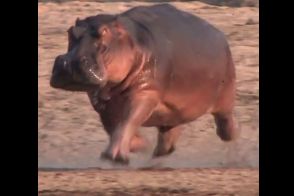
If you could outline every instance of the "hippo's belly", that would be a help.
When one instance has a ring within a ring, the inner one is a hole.
[[[205,114],[206,113],[210,112],[213,107],[215,99],[216,99],[217,95],[216,91],[200,91],[183,95],[184,94],[171,94],[170,97],[166,97],[165,100],[161,101],[157,106],[147,121],[142,126],[174,126],[192,121]]]

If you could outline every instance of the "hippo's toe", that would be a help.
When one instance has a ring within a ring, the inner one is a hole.
[[[128,165],[129,164],[129,160],[128,157],[124,156],[122,156],[119,154],[118,153],[115,157],[111,156],[113,155],[107,152],[103,152],[103,154],[102,152],[100,158],[104,160],[108,160],[111,161],[116,164]]]

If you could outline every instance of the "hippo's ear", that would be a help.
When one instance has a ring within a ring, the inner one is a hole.
[[[80,22],[80,18],[78,17],[75,22],[76,27]]]
[[[98,30],[98,35],[104,37],[108,35],[109,35],[110,31],[109,27],[105,25],[101,26]]]
[[[87,28],[78,26],[76,26],[72,28],[72,33],[75,38],[78,39],[86,32]]]
[[[116,30],[121,38],[122,37],[128,36],[133,37],[135,33],[136,32],[135,27],[133,23],[129,18],[122,16],[118,16],[115,22],[115,26]]]

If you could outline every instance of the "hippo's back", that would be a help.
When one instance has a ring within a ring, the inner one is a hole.
[[[160,5],[148,6],[140,6],[132,9],[124,13],[123,14],[138,22],[148,28],[154,37],[155,41],[159,43],[164,40],[168,40],[176,44],[179,42],[184,46],[186,45],[190,46],[194,44],[199,44],[207,42],[208,39],[214,39],[214,44],[217,40],[225,42],[225,38],[222,32],[217,29],[210,24],[206,21],[197,16],[191,14],[180,10],[168,4],[158,4]]]
[[[167,63],[169,67],[174,66],[180,66],[185,69],[185,67],[190,70],[190,66],[197,66],[197,70],[201,67],[211,68],[211,66],[223,66],[221,61],[226,61],[228,44],[223,33],[201,18],[180,10],[168,4],[161,4],[147,7],[142,6],[134,8],[122,14],[143,25],[146,27],[152,36],[154,43],[153,53],[154,53],[158,61],[162,61],[160,66],[164,66],[163,64]],[[183,66],[183,60],[186,61]]]

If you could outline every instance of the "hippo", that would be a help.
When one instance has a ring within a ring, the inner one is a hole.
[[[105,151],[101,153],[101,158],[109,160],[115,163],[129,163],[129,154],[146,148],[146,141],[138,131],[139,127],[156,127],[158,131],[158,141],[153,153],[153,158],[171,154],[175,149],[175,145],[183,129],[184,124],[195,120],[205,114],[213,114],[216,126],[216,132],[222,141],[231,141],[237,138],[239,131],[234,113],[236,82],[235,68],[229,46],[225,36],[222,32],[202,18],[180,10],[169,4],[159,4],[150,6],[138,6],[119,14],[100,14],[82,19],[77,18],[74,25],[68,29],[68,46],[67,53],[57,56],[55,60],[50,81],[51,87],[70,91],[86,92],[91,104],[100,117],[103,126],[109,137],[109,143]]]

